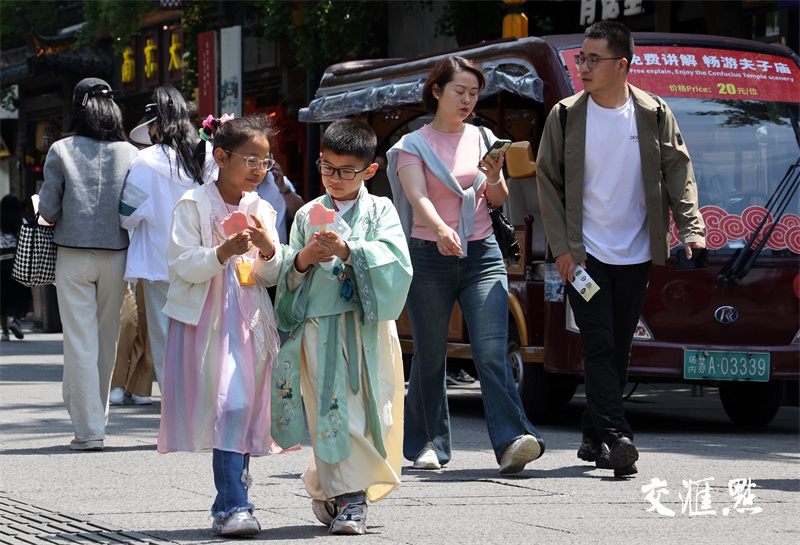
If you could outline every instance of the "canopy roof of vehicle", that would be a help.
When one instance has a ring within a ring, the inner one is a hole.
[[[547,110],[563,97],[573,94],[573,87],[565,76],[563,60],[557,55],[556,50],[580,47],[585,37],[581,34],[515,39],[511,38],[404,59],[384,59],[351,61],[330,66],[324,73],[314,99],[307,108],[301,109],[299,119],[304,122],[328,122],[354,114],[391,107],[421,103],[424,83],[432,67],[442,58],[452,55],[459,55],[471,59],[483,70],[488,84],[480,95],[482,99],[504,91],[544,103]],[[633,33],[636,45],[661,44],[766,52],[775,55],[798,58],[788,47],[726,37],[657,33]]]

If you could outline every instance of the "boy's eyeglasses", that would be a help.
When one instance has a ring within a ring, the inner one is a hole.
[[[612,58],[605,58],[591,57],[587,57],[583,55],[575,55],[574,57],[576,65],[579,67],[585,62],[590,69],[595,69],[600,61],[607,60],[619,60],[624,57]]]
[[[246,165],[248,169],[254,170],[258,168],[261,170],[268,171],[272,169],[275,163],[275,162],[272,158],[261,160],[255,157],[249,156],[244,156],[233,152],[228,150],[222,149],[226,152],[244,159]]]
[[[332,177],[336,171],[338,174],[339,178],[343,180],[354,180],[357,174],[366,170],[370,165],[358,170],[346,168],[338,168],[332,167],[321,162],[321,158],[316,161],[319,173],[324,176]]]

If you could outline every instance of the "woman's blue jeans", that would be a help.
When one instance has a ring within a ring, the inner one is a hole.
[[[436,242],[411,238],[409,248],[414,274],[407,301],[414,343],[414,349],[405,407],[404,430],[404,457],[413,461],[428,441],[432,441],[441,464],[451,460],[451,434],[445,375],[448,328],[454,302],[458,301],[467,323],[473,358],[480,383],[488,432],[498,463],[506,448],[518,437],[525,434],[539,435],[526,416],[514,380],[507,352],[508,338],[508,283],[502,256],[494,235],[482,240],[468,242],[468,257],[446,256],[439,253]]]
[[[239,511],[248,510],[252,512],[254,506],[248,502],[249,474],[249,467],[250,455],[235,452],[213,449],[213,457],[212,462],[215,486],[218,494],[212,507],[212,517],[226,516]]]

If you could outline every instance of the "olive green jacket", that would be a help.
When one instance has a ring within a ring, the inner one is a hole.
[[[633,86],[628,85],[634,104],[639,140],[652,259],[653,263],[662,265],[669,256],[669,210],[671,209],[682,242],[704,242],[705,225],[699,211],[696,183],[688,151],[672,112],[663,100]],[[537,173],[538,191],[544,226],[553,257],[571,251],[576,264],[586,260],[586,251],[583,241],[583,200],[586,121],[588,94],[582,91],[563,100],[552,109],[546,121],[537,159]],[[558,112],[561,103],[567,107],[566,140],[563,135]],[[606,153],[616,153],[610,146]],[[656,112],[661,107],[658,121]]]

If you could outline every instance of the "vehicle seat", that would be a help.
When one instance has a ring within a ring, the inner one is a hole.
[[[513,143],[506,153],[506,162],[509,179],[507,183],[509,191],[509,197],[507,201],[507,210],[509,219],[513,225],[525,225],[524,219],[527,214],[533,216],[531,249],[533,261],[545,260],[546,240],[539,203],[536,181],[536,167],[530,142],[524,141]]]

